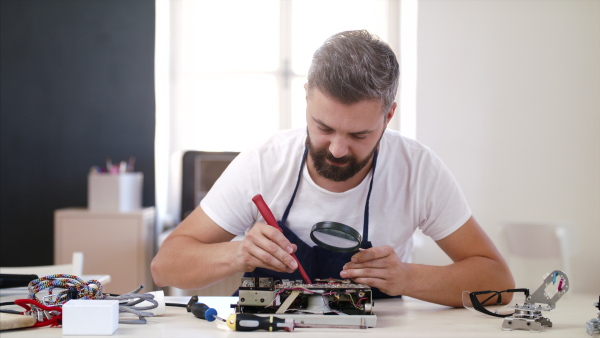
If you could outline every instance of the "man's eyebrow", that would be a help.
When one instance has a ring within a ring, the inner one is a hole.
[[[329,126],[322,121],[314,117],[311,118],[316,122],[316,123],[325,128],[328,129],[335,130]],[[356,135],[361,135],[370,133],[374,131],[375,130],[371,130],[365,129],[366,130],[355,131],[357,132],[352,132],[349,134]]]
[[[320,120],[314,117],[312,117],[313,121],[314,121],[321,126],[329,129],[333,129],[330,127]]]

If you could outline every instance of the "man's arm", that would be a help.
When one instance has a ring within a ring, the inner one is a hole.
[[[257,267],[263,267],[277,271],[292,272],[297,268],[297,264],[291,254],[296,250],[296,246],[290,243],[280,231],[264,223],[256,223],[246,235],[242,241],[231,241],[235,236],[219,226],[198,206],[167,238],[162,244],[152,262],[151,269],[155,283],[159,286],[173,286],[184,289],[204,288],[237,272],[253,271]]]
[[[462,307],[462,291],[501,290],[514,288],[514,280],[506,262],[475,219],[471,217],[467,222],[452,234],[437,242],[441,249],[455,262],[446,266],[437,266],[403,263],[392,248],[388,246],[376,247],[356,253],[345,267],[341,274],[342,278],[350,278],[357,282],[375,287],[390,295],[404,295],[435,303],[457,307]]]

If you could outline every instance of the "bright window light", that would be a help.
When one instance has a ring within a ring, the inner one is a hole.
[[[156,155],[157,204],[159,223],[169,224],[170,215],[178,215],[182,154],[187,150],[216,151],[241,151],[282,129],[304,127],[306,123],[304,86],[312,55],[327,37],[344,30],[366,29],[387,41],[399,56],[399,34],[400,6],[398,0],[232,0],[225,1],[156,0],[156,92],[157,102]],[[389,127],[397,129],[399,124],[394,119]]]

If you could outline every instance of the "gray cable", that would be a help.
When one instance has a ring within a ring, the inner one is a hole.
[[[147,322],[145,317],[152,317],[155,315],[150,312],[145,312],[142,310],[150,310],[158,307],[158,302],[154,299],[154,295],[146,293],[144,294],[137,294],[144,286],[143,284],[135,290],[126,294],[115,296],[108,296],[104,299],[111,300],[118,300],[120,304],[119,309],[120,314],[125,314],[130,313],[139,317],[136,319],[124,318],[120,316],[119,323],[128,324],[144,324]],[[151,303],[152,305],[136,307],[136,305],[145,301]]]

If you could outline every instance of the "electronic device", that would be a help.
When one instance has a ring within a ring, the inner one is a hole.
[[[376,327],[376,317],[373,312],[373,305],[372,290],[368,285],[356,284],[347,279],[341,280],[333,279],[317,280],[312,284],[306,284],[301,281],[293,281],[289,280],[275,281],[270,277],[259,278],[253,277],[242,277],[237,304],[231,304],[236,313],[241,313],[269,316],[275,315],[282,318],[292,318],[300,323],[309,324],[359,325],[369,327]]]

